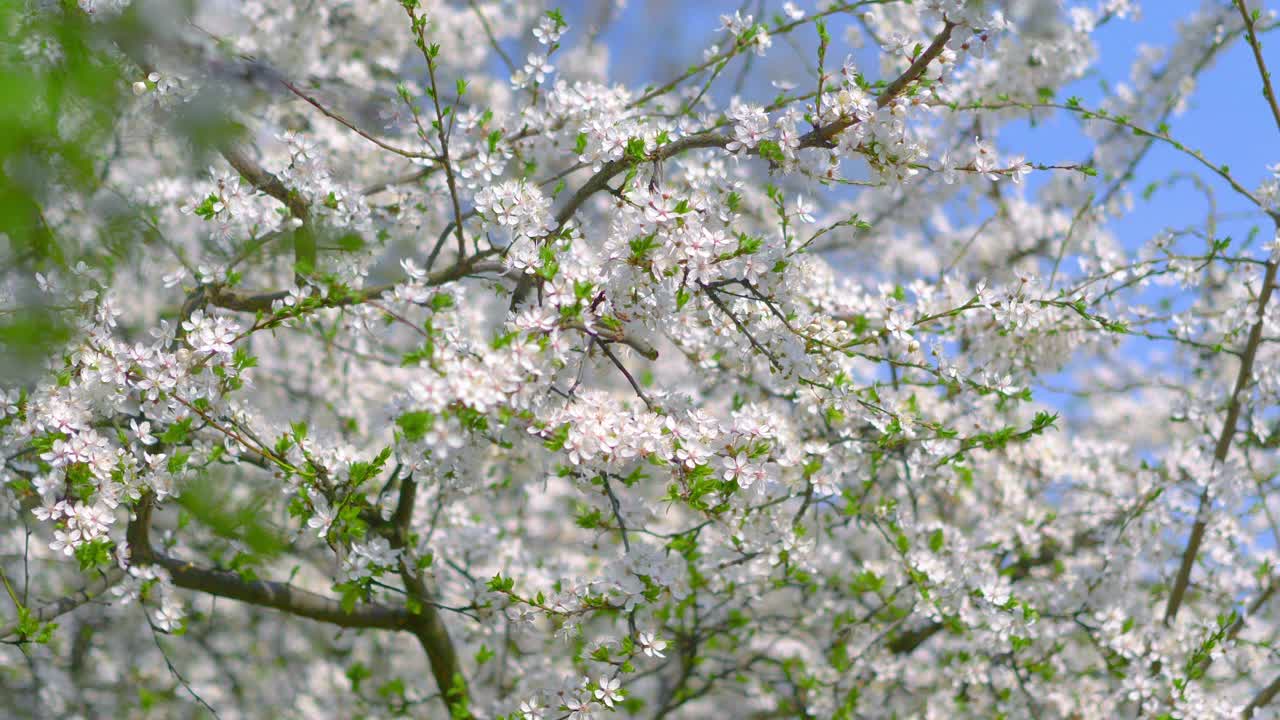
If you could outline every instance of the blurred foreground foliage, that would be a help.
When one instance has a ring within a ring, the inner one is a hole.
[[[119,122],[134,98],[131,86],[146,76],[144,48],[164,43],[165,28],[186,21],[189,4],[180,0],[161,3],[134,2],[125,12],[106,18],[85,13],[74,0],[0,0],[0,355],[0,378],[24,379],[69,336],[71,329],[38,289],[35,273],[71,274],[93,272],[107,275],[140,244],[159,240],[149,209],[131,204],[119,191],[104,184],[127,139]],[[235,132],[217,101],[206,96],[168,112],[174,136],[191,144],[193,163],[206,163],[208,152]]]
[[[0,24],[4,38],[0,48],[0,250],[9,293],[0,320],[0,375],[20,377],[55,345],[65,341],[70,332],[55,309],[44,305],[33,281],[35,273],[70,269],[80,262],[91,262],[100,253],[83,239],[95,236],[92,227],[72,238],[51,211],[86,206],[101,185],[103,149],[109,147],[124,96],[121,90],[125,69],[94,37],[95,23],[72,2],[61,5],[0,0]]]

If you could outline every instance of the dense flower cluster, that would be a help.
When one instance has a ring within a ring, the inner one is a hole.
[[[1255,185],[1177,140],[1168,123],[1189,105],[1199,74],[1228,48],[1247,45],[1266,79],[1258,37],[1278,21],[1243,0],[1205,2],[1166,49],[1142,48],[1129,79],[1092,106],[1054,94],[1091,72],[1098,28],[1137,16],[1136,2],[795,2],[706,14],[709,47],[681,73],[633,88],[611,80],[605,16],[577,21],[535,2],[378,0],[362,3],[202,2],[150,14],[145,1],[29,2],[3,18],[31,31],[4,61],[56,78],[67,57],[46,23],[69,21],[113,83],[112,146],[92,149],[88,188],[53,192],[34,215],[62,245],[30,262],[16,239],[1,233],[0,315],[51,317],[40,367],[0,378],[0,578],[14,607],[0,680],[16,717],[183,715],[193,702],[223,717],[426,717],[585,720],[607,717],[1233,718],[1273,712],[1278,694],[1280,301],[1273,301],[1280,250],[1280,164]],[[1151,238],[1118,237],[1111,221],[1133,209],[1132,171],[1157,143],[1183,162],[1212,207],[1202,228],[1170,228]],[[1000,129],[1055,115],[1079,118],[1092,147],[1077,163],[1006,145]],[[1219,236],[1216,192],[1232,193],[1266,230],[1242,243]],[[815,67],[765,83],[792,46]]]

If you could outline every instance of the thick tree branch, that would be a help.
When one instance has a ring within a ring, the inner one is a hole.
[[[261,167],[238,147],[226,144],[221,150],[222,155],[234,169],[254,187],[283,203],[302,224],[294,233],[294,246],[295,262],[298,267],[304,269],[314,269],[317,259],[316,238],[311,223],[310,206],[294,191],[289,189],[278,177]]]
[[[247,181],[254,187],[286,205],[295,216],[305,221],[309,213],[309,207],[296,193],[292,191],[275,175],[266,170],[253,160],[239,147],[229,145],[222,148],[221,153],[231,166]]]
[[[425,651],[439,689],[452,717],[459,720],[470,717],[468,692],[458,656],[439,612],[424,581],[401,553],[400,574],[410,597],[418,601],[415,610],[366,604],[347,612],[340,602],[284,583],[245,580],[236,573],[202,568],[155,551],[148,536],[154,505],[153,497],[147,493],[138,504],[127,532],[131,562],[138,564],[156,564],[166,568],[176,586],[265,607],[347,628],[366,628],[408,631],[417,638]],[[410,476],[402,484],[400,497],[393,518],[392,545],[403,550],[407,544],[417,484]]]
[[[1242,712],[1242,717],[1246,720],[1251,719],[1256,711],[1270,703],[1280,692],[1280,676],[1277,676],[1272,682],[1262,689],[1249,703]]]
[[[289,290],[264,290],[250,291],[236,290],[220,286],[213,286],[208,289],[207,300],[209,304],[226,309],[245,312],[271,311],[274,303],[289,296]],[[496,261],[478,261],[475,256],[467,260],[428,275],[423,284],[430,286],[437,286],[471,275],[485,273],[500,273],[505,271],[503,264]],[[345,295],[321,299],[322,307],[337,307],[353,305],[376,300],[395,288],[396,284],[385,284],[362,289]]]
[[[1242,394],[1252,377],[1252,371],[1258,348],[1261,343],[1266,309],[1276,283],[1277,261],[1273,260],[1267,263],[1257,303],[1258,320],[1251,328],[1246,345],[1241,355],[1241,363],[1232,392],[1229,398],[1223,427],[1215,445],[1213,466],[1215,470],[1226,460],[1235,432],[1242,404]],[[1183,602],[1190,580],[1191,573],[1207,527],[1207,515],[1211,500],[1208,483],[1200,495],[1196,518],[1181,558],[1180,564],[1164,614],[1164,622],[1167,626],[1174,620]]]
[[[349,628],[365,628],[410,631],[417,619],[405,609],[369,604],[358,606],[349,612],[336,600],[280,582],[244,580],[238,573],[203,568],[155,551],[150,544],[149,527],[154,502],[148,494],[139,502],[128,530],[131,562],[135,564],[156,564],[168,570],[174,584],[179,587],[282,611],[294,615]]]
[[[451,717],[457,720],[472,717],[469,711],[469,695],[461,664],[449,633],[425,580],[410,562],[407,555],[413,509],[416,501],[417,481],[410,475],[402,483],[397,505],[392,517],[392,533],[390,539],[392,546],[401,550],[400,561],[400,575],[409,596],[416,601],[419,608],[407,629],[415,635],[426,654],[439,691]]]
[[[294,587],[285,583],[255,580],[245,580],[236,573],[202,568],[176,558],[160,554],[152,554],[152,561],[168,570],[174,584],[180,587],[279,610],[295,615],[348,628],[368,628],[394,630],[410,630],[414,620],[406,609],[379,605],[366,604],[358,606],[349,612],[342,608],[340,601]]]

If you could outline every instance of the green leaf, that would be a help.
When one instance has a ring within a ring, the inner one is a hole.
[[[373,674],[369,668],[360,661],[356,661],[347,670],[345,674],[351,683],[353,693],[359,694],[360,690],[360,686],[363,680],[370,678]]]
[[[193,420],[190,416],[174,423],[165,429],[158,438],[162,443],[169,445],[175,445],[186,444],[190,437]]]
[[[114,544],[107,538],[99,537],[91,542],[82,544],[75,548],[74,554],[79,564],[80,570],[86,572],[92,570],[109,566],[112,562],[111,553]]]
[[[385,698],[395,697],[403,699],[405,692],[405,685],[403,680],[397,677],[390,680],[381,685],[377,691],[378,695]]]
[[[180,494],[174,499],[194,519],[220,537],[241,542],[257,555],[271,557],[283,551],[287,544],[270,521],[267,506],[270,493],[265,491],[244,501],[235,499],[227,482],[215,479],[206,474],[194,478],[185,483]]]
[[[167,469],[169,473],[176,474],[182,471],[186,464],[190,456],[190,452],[183,450],[176,450],[169,458],[167,464]]]
[[[401,430],[408,441],[415,442],[424,438],[426,433],[434,424],[435,414],[427,411],[411,411],[403,414],[396,418],[395,423]]]
[[[508,593],[512,591],[514,587],[514,578],[504,577],[499,573],[489,580],[486,586],[489,591],[493,592]]]
[[[557,452],[563,449],[567,440],[570,427],[568,423],[564,423],[558,427],[551,436],[544,440],[543,444],[545,448],[553,452]]]
[[[348,232],[339,237],[337,241],[337,245],[339,249],[345,252],[357,252],[361,250],[366,246],[366,242],[360,234],[353,232]]]
[[[690,292],[683,288],[677,289],[676,300],[677,310],[681,310],[688,302],[691,298]]]
[[[776,141],[768,140],[764,140],[758,144],[757,149],[761,157],[776,165],[782,165],[786,160],[780,145]]]
[[[625,157],[633,163],[640,163],[646,161],[645,143],[643,139],[638,137],[628,138],[625,149]]]

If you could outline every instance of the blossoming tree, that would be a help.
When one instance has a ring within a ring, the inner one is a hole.
[[[33,342],[7,352],[0,401],[0,604],[4,713],[27,717],[944,718],[1263,717],[1280,691],[1277,493],[1280,312],[1275,307],[1280,171],[1256,187],[1176,136],[1176,119],[1204,69],[1230,47],[1246,48],[1256,73],[1238,111],[1280,116],[1262,40],[1277,22],[1258,0],[1212,0],[1187,17],[1171,47],[1142,54],[1129,87],[1092,106],[1058,92],[1090,70],[1097,27],[1134,20],[1130,1],[948,0],[756,3],[725,13],[717,42],[682,73],[635,88],[610,81],[603,17],[520,0],[194,3],[4,0],[5,80],[16,110],[5,115],[1,304],[8,339],[23,319]],[[1142,239],[1115,235],[1111,221],[1130,210],[1133,172],[1155,146],[1171,151],[1211,203],[1203,225]],[[1093,143],[1085,158],[1019,156],[996,141],[1001,128],[1056,117],[1077,119]],[[808,81],[762,94],[753,73],[791,44]],[[1215,192],[1247,201],[1258,232],[1243,241],[1219,236]],[[72,144],[88,117],[101,119],[100,142]]]

